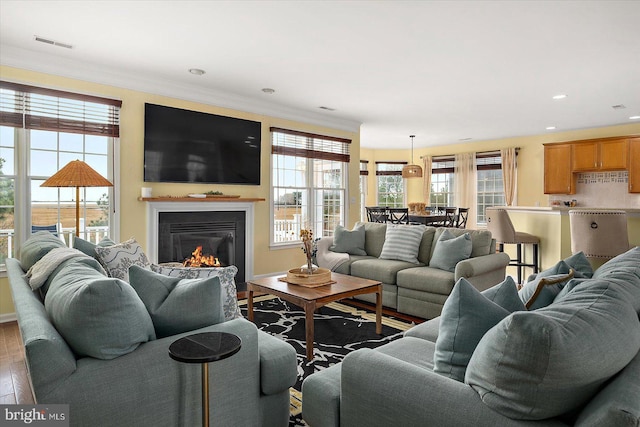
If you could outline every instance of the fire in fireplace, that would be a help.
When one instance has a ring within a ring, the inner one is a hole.
[[[197,246],[195,250],[192,253],[190,258],[185,259],[182,266],[189,267],[220,267],[222,266],[218,258],[212,255],[202,253],[202,246]]]

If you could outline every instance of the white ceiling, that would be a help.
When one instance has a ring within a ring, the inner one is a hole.
[[[255,112],[331,125],[341,129],[357,129],[361,123],[361,146],[369,148],[409,148],[409,134],[416,134],[415,147],[454,144],[467,137],[474,141],[545,133],[548,126],[556,126],[558,131],[630,123],[629,116],[640,115],[640,1],[50,1],[0,1],[0,64],[35,70]],[[34,41],[35,35],[74,46],[71,50]],[[207,70],[202,77],[187,73],[189,67]],[[276,89],[271,96],[262,92],[262,87]],[[553,101],[552,96],[563,93],[569,97]],[[320,106],[335,108],[333,112],[321,110]],[[627,109],[612,109],[622,103]]]

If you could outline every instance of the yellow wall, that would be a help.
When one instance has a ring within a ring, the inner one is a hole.
[[[304,262],[304,256],[298,247],[278,250],[269,250],[270,213],[269,207],[270,191],[270,127],[272,126],[352,139],[351,150],[352,159],[349,170],[349,199],[355,198],[355,203],[349,205],[348,227],[359,220],[359,156],[360,144],[358,132],[350,132],[223,108],[119,88],[7,67],[0,67],[0,79],[113,98],[122,100],[120,120],[120,200],[115,203],[120,216],[120,235],[115,239],[124,240],[133,237],[144,246],[146,242],[146,204],[137,200],[141,187],[152,187],[154,195],[179,195],[216,190],[249,198],[265,198],[264,202],[255,203],[254,275],[285,271]],[[147,183],[143,181],[144,102],[153,103],[258,121],[262,122],[262,166],[260,186],[195,184]],[[14,312],[7,279],[0,279],[0,315]]]
[[[544,182],[544,157],[543,144],[548,143],[615,136],[640,134],[640,123],[623,125],[563,132],[548,133],[540,135],[492,140],[470,142],[425,148],[414,149],[414,162],[422,166],[419,156],[428,155],[434,156],[498,150],[503,148],[520,147],[517,160],[518,174],[517,206],[535,206],[537,202],[541,206],[548,206],[549,196],[544,194],[543,186]],[[375,161],[410,161],[411,157],[410,149],[402,150],[375,150],[361,149],[361,158],[369,161],[369,173],[368,184],[369,190],[366,200],[366,206],[376,206],[376,196]],[[423,202],[422,179],[410,179],[407,183],[407,202]]]

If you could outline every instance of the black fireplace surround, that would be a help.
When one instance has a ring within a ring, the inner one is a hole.
[[[202,246],[202,255],[212,255],[218,258],[222,266],[234,265],[239,269],[235,279],[238,284],[245,282],[245,227],[246,215],[244,211],[190,211],[188,212],[160,212],[158,220],[158,263],[173,262],[181,262],[190,257],[197,246]]]

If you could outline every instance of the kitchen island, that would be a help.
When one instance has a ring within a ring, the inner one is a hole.
[[[540,238],[541,270],[547,269],[559,261],[571,255],[571,237],[568,210],[622,210],[627,212],[629,241],[631,247],[640,245],[640,208],[606,208],[568,207],[563,206],[539,207],[510,206],[505,208],[508,212],[516,231],[529,233]],[[506,245],[505,250],[511,257],[515,257],[515,245]],[[508,274],[515,275],[515,268],[509,267]],[[530,251],[526,255],[526,260],[531,260],[532,255]],[[529,268],[524,278],[531,272]]]

